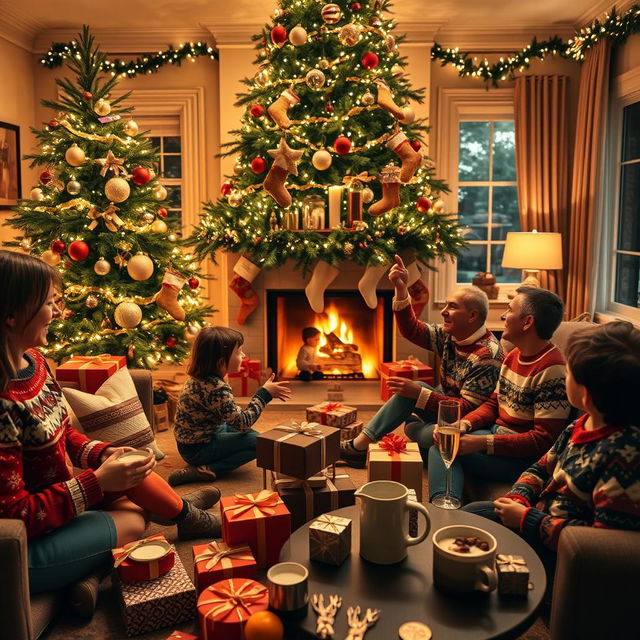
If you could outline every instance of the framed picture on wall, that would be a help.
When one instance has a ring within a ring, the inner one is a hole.
[[[21,189],[21,178],[19,126],[3,122],[0,122],[0,209],[9,209],[16,206],[18,199],[22,198]]]

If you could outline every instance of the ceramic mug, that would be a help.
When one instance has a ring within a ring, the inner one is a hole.
[[[459,593],[476,591],[483,592],[491,592],[497,588],[497,575],[495,569],[496,539],[488,532],[477,527],[462,525],[454,525],[441,528],[433,533],[433,577],[435,586],[444,591]],[[476,538],[487,543],[489,549],[482,549],[475,545],[469,545],[467,552],[456,551],[455,538]]]

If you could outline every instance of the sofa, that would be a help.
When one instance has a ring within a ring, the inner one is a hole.
[[[58,610],[67,594],[63,592],[46,593],[31,597],[29,593],[27,539],[25,526],[21,520],[7,519],[0,519],[0,567],[2,567],[2,581],[0,581],[0,619],[2,623],[0,637],[15,640],[34,640],[41,635]],[[130,372],[146,416],[153,427],[153,379],[150,371],[132,369]]]

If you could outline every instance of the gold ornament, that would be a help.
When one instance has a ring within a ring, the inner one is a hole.
[[[386,36],[385,42],[385,46],[388,53],[392,53],[397,50],[397,47],[395,37],[390,34]]]
[[[373,192],[369,187],[365,187],[362,192],[362,198],[364,203],[368,203],[372,201],[374,196]]]
[[[191,326],[186,327],[184,333],[185,338],[189,343],[193,343],[199,332],[200,328],[194,325],[189,325]]]
[[[44,195],[42,189],[36,187],[36,188],[32,189],[30,193],[30,199],[38,201],[42,201],[44,199]]]
[[[150,224],[155,220],[155,215],[149,212],[145,212],[147,213],[143,214],[142,219],[143,224],[149,225]]]
[[[177,238],[176,234],[172,233],[170,233],[167,237],[169,241],[174,242],[178,239]]]
[[[330,61],[324,58],[318,61],[318,67],[323,70],[329,69],[330,65]]]
[[[117,178],[121,172],[124,173],[123,162],[124,164],[124,159],[116,157],[110,149],[105,158],[96,159],[97,164],[101,165],[100,176],[105,177],[108,170],[112,171]]]
[[[299,46],[304,45],[307,41],[307,32],[299,23],[290,31],[289,35],[289,39],[291,43],[295,46]]]
[[[166,233],[168,228],[166,223],[162,220],[156,219],[152,224],[150,228],[152,232],[162,234]]]
[[[362,97],[361,99],[363,104],[368,105],[366,106],[371,105],[375,103],[375,98],[373,94],[372,93],[367,91]]]
[[[324,86],[326,79],[324,73],[318,69],[312,69],[306,74],[305,78],[305,82],[310,89],[318,89]]]
[[[241,205],[243,198],[241,192],[232,192],[227,196],[227,200],[230,206],[234,207],[238,207]]]
[[[138,132],[139,128],[137,123],[133,120],[130,120],[125,123],[124,130],[127,135],[131,136],[135,136]]]
[[[344,254],[348,256],[352,254],[354,247],[353,243],[349,242],[346,242],[343,247]]]
[[[59,264],[61,259],[60,255],[55,253],[50,250],[47,250],[42,253],[41,258],[45,263],[51,266],[55,266]]]
[[[98,275],[105,276],[109,273],[111,269],[111,265],[104,257],[100,257],[98,261],[94,265],[94,272]]]
[[[119,242],[117,246],[120,249],[126,252],[130,251],[132,249],[132,245],[130,242],[126,241],[122,240],[124,241]]]
[[[113,202],[120,203],[125,201],[129,198],[130,192],[130,187],[127,181],[119,177],[114,177],[107,181],[104,188],[105,194],[108,199]]]
[[[238,158],[235,163],[234,166],[233,170],[235,175],[240,175],[243,171],[242,162],[240,158]]]
[[[65,159],[68,164],[72,166],[79,166],[83,164],[86,160],[86,156],[84,150],[77,145],[78,144],[74,144],[66,150],[65,155]]]
[[[121,302],[116,308],[114,314],[115,322],[124,329],[131,329],[136,327],[142,320],[142,312],[139,306],[132,302]]]
[[[20,243],[20,247],[24,250],[22,251],[28,252],[30,251],[32,247],[31,240],[28,238],[24,238]]]
[[[100,116],[104,116],[108,115],[111,111],[111,106],[108,101],[103,99],[98,99],[94,105],[93,109],[96,114]]]
[[[96,308],[98,304],[98,298],[94,295],[90,294],[92,295],[88,295],[85,301],[85,304],[87,308],[92,309]]]
[[[394,64],[391,69],[391,72],[393,76],[397,79],[401,79],[404,75],[404,70],[402,66],[398,64]]]
[[[443,200],[437,200],[433,205],[433,213],[440,215],[445,214],[446,212],[445,204]]]
[[[351,47],[356,45],[359,42],[361,33],[357,25],[353,24],[348,24],[341,27],[339,32],[338,37],[341,43],[345,46]]]
[[[148,280],[154,272],[154,263],[148,256],[142,253],[137,253],[127,262],[127,270],[129,275],[133,280],[140,281]]]
[[[112,328],[112,324],[108,317],[106,315],[102,320],[101,324],[101,328],[104,329],[110,329]]]
[[[71,195],[76,195],[80,193],[81,189],[81,185],[78,181],[74,180],[72,180],[67,183],[66,188],[67,192]]]
[[[152,197],[156,200],[161,201],[167,199],[167,191],[164,186],[160,184],[156,184],[153,189],[152,193]]]
[[[274,159],[274,164],[279,167],[284,168],[290,173],[297,176],[298,174],[297,164],[303,154],[303,150],[294,150],[290,148],[286,142],[285,137],[282,137],[277,149],[268,150],[268,154]]]
[[[269,80],[269,71],[266,67],[256,74],[254,80],[258,86],[265,86]]]
[[[331,166],[332,162],[332,156],[328,151],[324,150],[319,150],[314,153],[312,157],[312,163],[314,167],[318,170],[322,171],[327,169]]]

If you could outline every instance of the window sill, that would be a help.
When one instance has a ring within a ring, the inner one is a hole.
[[[594,321],[598,324],[604,324],[612,321],[619,320],[627,321],[631,323],[638,328],[640,328],[640,320],[636,317],[630,316],[626,316],[620,313],[615,313],[609,310],[610,311],[604,311],[598,312],[597,310],[594,314]]]

